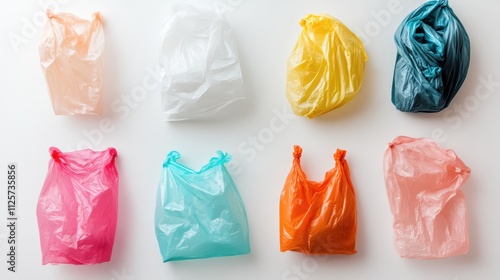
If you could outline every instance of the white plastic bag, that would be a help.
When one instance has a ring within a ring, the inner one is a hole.
[[[176,121],[203,118],[212,115],[236,100],[244,98],[242,87],[243,83],[236,43],[234,39],[228,22],[223,16],[211,11],[203,11],[188,5],[180,4],[172,7],[171,11],[167,18],[161,37],[160,65],[161,71],[161,96],[162,110],[166,121]]]

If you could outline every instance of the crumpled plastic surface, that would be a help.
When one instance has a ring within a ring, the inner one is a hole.
[[[466,30],[448,5],[447,0],[440,0],[427,2],[407,16],[395,33],[395,40],[397,47],[397,56],[395,66],[392,91],[392,102],[398,110],[406,112],[439,112],[447,107],[458,92],[466,77],[468,71],[470,59],[470,43]]]
[[[213,157],[208,164],[203,167],[197,172],[177,162],[181,155],[176,151],[171,151],[163,165],[163,170],[157,194],[155,217],[155,229],[158,242],[164,262],[246,254],[250,252],[248,223],[244,204],[230,175],[224,166],[231,158],[228,154],[218,151],[218,157]]]
[[[296,145],[294,148],[292,168],[287,178],[281,194],[280,205],[280,251],[296,251],[311,255],[316,254],[356,254],[356,240],[357,220],[356,201],[354,189],[350,177],[350,172],[345,157],[346,151],[337,149],[334,158],[337,166],[327,172],[322,182],[309,181],[300,166],[300,159],[302,151],[301,147]]]
[[[101,114],[103,103],[103,56],[105,39],[102,24],[102,15],[98,12],[94,13],[91,20],[85,20],[68,13],[53,14],[50,10],[47,10],[48,21],[44,32],[41,37],[41,42],[39,48],[41,65],[45,75],[54,112],[58,115],[78,115],[82,114],[95,115]]]
[[[49,163],[48,172],[39,197],[36,211],[38,222],[43,264],[68,264],[83,265],[96,264],[110,261],[117,223],[118,203],[118,174],[115,164],[116,151],[113,147],[103,151],[82,150],[64,153],[52,146],[49,150],[52,158]]]
[[[161,49],[159,62],[161,70],[161,101],[164,118],[168,121],[175,121],[204,118],[214,114],[238,99],[244,99],[243,88],[243,82],[236,42],[233,35],[228,20],[214,11],[204,11],[185,4],[178,4],[173,6],[167,18],[161,37]]]
[[[294,113],[300,116],[305,116],[312,118],[326,113],[347,103],[359,92],[364,76],[365,64],[367,57],[361,40],[343,24],[338,20],[328,15],[314,15],[310,14],[300,21],[303,30],[288,60],[287,81],[287,97]]]
[[[433,141],[428,139],[399,136],[391,143],[385,154],[384,163],[385,178],[388,198],[393,216],[394,242],[397,251],[402,257],[409,258],[429,259],[442,258],[466,254],[469,246],[467,218],[466,199],[460,188],[469,177],[471,171],[457,156],[452,150],[445,150]]]

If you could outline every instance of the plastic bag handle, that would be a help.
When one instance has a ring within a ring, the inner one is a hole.
[[[225,163],[229,161],[230,161],[231,157],[230,155],[219,150],[217,152],[218,157],[214,157],[210,159],[209,163],[202,167],[200,171],[197,172],[180,164],[179,165],[176,161],[180,158],[180,153],[176,151],[172,151],[167,155],[167,159],[164,161],[163,166],[164,168],[168,166],[169,165],[173,165],[189,173],[194,173],[198,174],[203,172],[215,166],[224,164]]]
[[[100,22],[101,23],[103,22],[103,18],[101,13],[100,12],[96,12],[92,14],[93,19],[94,19]]]
[[[92,14],[92,18],[100,22],[101,24],[103,21],[103,17],[101,13],[100,12],[96,12]],[[46,9],[46,14],[49,19],[53,18],[55,16],[51,9]]]
[[[117,153],[116,149],[113,147],[109,147],[111,148],[108,148],[109,153],[113,158],[117,157],[118,154]]]
[[[334,153],[334,158],[336,161],[340,161],[344,159],[346,154],[346,150],[337,149],[335,155]]]
[[[176,151],[171,151],[167,156],[167,157],[163,164],[163,167],[167,167],[170,163],[176,162],[180,157],[180,153]]]
[[[49,20],[53,17],[54,17],[54,15],[52,11],[53,10],[47,9],[46,10],[46,14]]]
[[[217,153],[219,157],[218,163],[223,164],[229,162],[231,160],[232,156],[227,153],[221,152],[223,151],[218,150]]]
[[[62,160],[61,156],[63,153],[61,150],[55,147],[50,147],[49,150],[49,152],[52,158],[57,162],[62,162]],[[107,149],[107,150],[112,159],[116,158],[118,154],[116,149],[113,147],[111,147]]]
[[[202,168],[199,172],[203,172],[215,166],[220,165],[221,165],[230,161],[232,157],[227,153],[221,152],[223,151],[218,150],[217,153],[218,157],[214,157],[210,159],[209,163],[203,167]]]
[[[49,150],[49,152],[52,158],[57,162],[61,162],[61,160],[60,156],[62,152],[57,148],[55,147],[50,147]]]
[[[302,152],[302,148],[298,145],[294,145],[294,150],[293,155],[294,159],[300,160],[300,159]]]

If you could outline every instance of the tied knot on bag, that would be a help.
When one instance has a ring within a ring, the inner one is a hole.
[[[300,26],[306,28],[310,28],[313,23],[314,23],[311,19],[311,15],[307,16],[309,17],[303,19],[299,22]],[[317,20],[318,22],[321,20]]]
[[[109,151],[109,153],[113,158],[117,156],[117,152],[115,148],[110,148]]]
[[[293,157],[296,159],[300,159],[302,152],[302,148],[300,146],[296,145],[294,147]]]
[[[216,162],[219,163],[223,164],[229,162],[231,159],[231,155],[230,155],[227,153],[221,152],[223,151],[218,150],[217,152],[217,156],[218,154],[219,158],[214,158],[218,161]]]
[[[49,9],[47,9],[46,12],[47,17],[50,19],[53,17],[54,17],[54,16],[53,12]]]
[[[171,151],[167,156],[167,158],[163,165],[163,167],[166,167],[169,163],[177,161],[180,157],[180,153],[176,151]]]
[[[470,168],[464,168],[466,169],[457,166],[453,168],[453,171],[457,174],[464,176],[464,175],[466,176],[471,173],[471,172]]]
[[[49,152],[51,156],[56,162],[60,162],[60,156],[61,152],[58,148],[54,147],[50,147],[49,150]]]
[[[398,143],[396,143],[395,141],[393,142],[388,143],[389,148],[392,149],[393,149],[396,144],[400,144]]]
[[[334,158],[336,161],[340,161],[344,159],[346,154],[346,150],[343,150],[337,149],[335,155],[334,153]]]
[[[321,28],[329,31],[333,30],[334,23],[331,22],[328,16],[309,14],[307,17],[302,19],[299,23],[301,27],[306,28]],[[319,25],[320,26],[315,26],[315,25]]]
[[[440,0],[438,1],[439,5],[443,6],[447,6],[448,4],[448,0]]]
[[[208,169],[218,165],[222,165],[230,161],[232,156],[219,150],[217,152],[218,157],[214,157],[210,159],[209,164],[208,164],[201,169],[200,172],[202,172],[208,170]]]
[[[396,145],[400,145],[401,144],[406,143],[411,140],[411,139],[405,136],[400,136],[396,138],[393,141],[388,143],[389,148],[391,149],[395,148]],[[419,139],[424,140],[423,138],[419,138]]]
[[[96,12],[92,14],[92,17],[96,20],[102,23],[103,22],[102,18],[102,14],[100,12]]]
[[[303,19],[299,22],[300,26],[304,27],[306,24],[307,23],[305,19]]]

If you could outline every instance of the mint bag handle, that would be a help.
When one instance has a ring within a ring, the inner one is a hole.
[[[170,152],[167,156],[166,160],[164,161],[163,166],[164,168],[170,166],[168,165],[172,165],[183,170],[184,171],[190,173],[198,174],[202,173],[207,170],[216,166],[221,165],[230,161],[232,157],[227,153],[224,153],[218,149],[217,154],[219,156],[213,157],[210,159],[209,163],[202,167],[200,171],[197,172],[181,164],[177,163],[177,161],[180,157],[180,153],[174,150]]]
[[[218,165],[222,165],[230,161],[232,157],[227,153],[221,152],[223,151],[218,150],[217,153],[218,157],[214,157],[210,159],[209,163],[203,167],[202,168],[199,172],[200,173],[204,172],[205,171]]]

